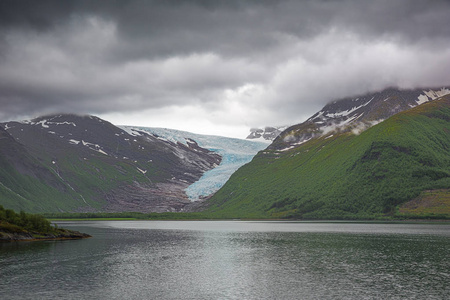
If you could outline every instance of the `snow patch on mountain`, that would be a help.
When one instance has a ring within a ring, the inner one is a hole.
[[[363,107],[368,105],[374,98],[373,96],[369,101],[359,106],[354,107],[348,110],[347,110],[340,112],[332,113],[328,113],[327,112],[326,117],[333,118],[340,117],[344,117],[349,115],[355,111]],[[322,110],[321,113],[323,114]],[[357,98],[356,100],[358,100]]]
[[[277,151],[282,152],[290,150],[312,139],[312,137],[309,138],[307,138],[298,142],[291,144],[291,146],[285,148]]]
[[[39,121],[25,120],[24,120],[18,123],[33,125],[40,125],[44,128],[50,128],[50,125],[70,125],[76,127],[76,124],[72,122],[50,122],[52,121],[45,119],[43,119]]]
[[[423,94],[419,96],[417,102],[416,100],[417,105],[423,104],[424,103],[430,101],[448,94],[450,94],[450,90],[446,88],[441,88],[441,90],[429,90],[427,91],[423,90],[424,94]]]
[[[91,150],[96,151],[102,154],[107,155],[108,155],[102,148],[100,145],[84,141],[84,140],[79,141],[74,139],[69,139],[68,142],[73,145],[79,145],[80,143],[84,146],[85,146]]]
[[[137,166],[137,170],[143,174],[146,174],[147,172],[147,170],[143,170],[138,167]]]
[[[142,136],[142,135],[135,127],[127,126],[118,126],[119,128],[123,130],[127,133],[132,136]]]
[[[182,131],[172,129],[160,128],[139,127],[127,126],[118,126],[122,129],[129,133],[137,134],[140,131],[148,133],[158,138],[166,140],[175,143],[180,143],[188,146],[196,143],[201,147],[217,153],[223,157],[220,165],[204,173],[202,177],[196,182],[189,186],[185,191],[191,201],[197,201],[209,196],[221,188],[234,172],[243,165],[251,161],[256,154],[267,147],[267,142],[258,142],[251,140],[247,140],[217,136],[203,135]]]

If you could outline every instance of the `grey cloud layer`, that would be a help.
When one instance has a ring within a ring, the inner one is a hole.
[[[170,105],[186,106],[199,104],[220,110],[233,103],[249,111],[245,121],[257,126],[257,122],[277,125],[280,119],[295,122],[311,114],[327,101],[340,97],[394,85],[409,87],[420,85],[444,85],[449,83],[450,51],[449,1],[387,1],[119,1],[19,1],[0,1],[0,119],[54,112],[98,113],[139,110],[145,108],[159,108]]]

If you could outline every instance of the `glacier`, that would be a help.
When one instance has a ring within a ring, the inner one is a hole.
[[[201,147],[217,153],[223,157],[220,165],[204,173],[200,179],[188,187],[185,191],[190,200],[194,202],[205,198],[211,195],[221,188],[235,171],[245,164],[251,161],[254,156],[260,151],[266,149],[270,141],[263,142],[218,136],[197,134],[179,130],[163,128],[128,126],[118,126],[122,129],[128,132],[133,132],[132,129],[144,131],[157,137],[176,143],[178,142],[187,145],[189,140],[193,140]]]

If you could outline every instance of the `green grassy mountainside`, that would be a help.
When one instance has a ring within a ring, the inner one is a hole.
[[[12,208],[18,211],[22,210],[35,211],[53,211],[58,207],[63,207],[68,210],[77,208],[83,200],[53,172],[29,153],[25,147],[13,139],[4,129],[0,128],[0,196],[1,204],[7,207]],[[64,198],[66,201],[59,201]]]
[[[436,217],[450,217],[450,96],[448,95],[397,114],[357,135],[350,132],[342,132],[312,139],[294,148],[281,150],[271,147],[261,152],[248,164],[240,168],[229,180],[211,199],[207,211],[215,216],[231,217],[329,219],[350,219],[405,215]]]
[[[138,131],[127,132],[105,121],[93,116],[60,115],[42,117],[29,121],[0,123],[0,202],[5,208],[35,213],[50,212],[118,212],[125,211],[156,212],[177,211],[191,203],[183,190],[202,176],[204,172],[220,164],[221,157],[217,154],[200,147],[194,142],[187,145],[163,140],[153,135]]]

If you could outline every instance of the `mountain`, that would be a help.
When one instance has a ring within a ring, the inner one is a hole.
[[[139,130],[131,130],[127,132],[95,116],[53,115],[22,122],[9,122],[1,124],[0,138],[2,170],[0,172],[0,204],[8,208],[37,212],[77,211],[81,212],[96,211],[135,211],[146,212],[179,211],[191,203],[184,190],[199,179],[207,171],[219,165],[222,159],[220,155],[201,147],[193,139],[186,143],[173,142]]]
[[[250,129],[250,133],[246,138],[246,139],[251,140],[268,141],[272,141],[282,132],[288,127],[286,126],[281,126],[275,127],[267,126],[262,129],[263,128],[252,128]]]
[[[328,104],[320,111],[315,114],[303,123],[292,126],[280,126],[260,128],[250,128],[250,134],[245,138],[250,140],[269,141],[275,141],[270,148],[280,150],[288,148],[292,148],[310,139],[315,137],[329,134],[335,131],[351,130],[356,134],[378,123],[399,112],[409,109],[426,102],[431,101],[439,97],[450,93],[450,87],[443,87],[438,89],[434,88],[426,88],[405,90],[401,90],[397,88],[388,88],[382,91],[354,97],[349,97],[333,101]]]
[[[343,99],[329,104],[305,122],[287,129],[265,150],[258,153],[249,164],[242,167],[232,175],[229,181],[209,200],[208,212],[218,217],[291,218],[319,219],[368,218],[391,215],[411,214],[417,216],[450,216],[450,95],[438,97],[449,92],[447,88],[437,90],[419,90],[401,91],[393,89],[360,97]]]
[[[329,136],[337,132],[352,131],[355,135],[374,125],[379,123],[391,116],[450,93],[450,87],[444,87],[439,89],[433,88],[406,90],[402,90],[394,88],[389,88],[382,91],[354,97],[350,97],[334,101],[328,104],[321,110],[304,122],[290,127],[278,136],[270,146],[269,149],[283,151],[294,148],[311,139],[323,136]]]

